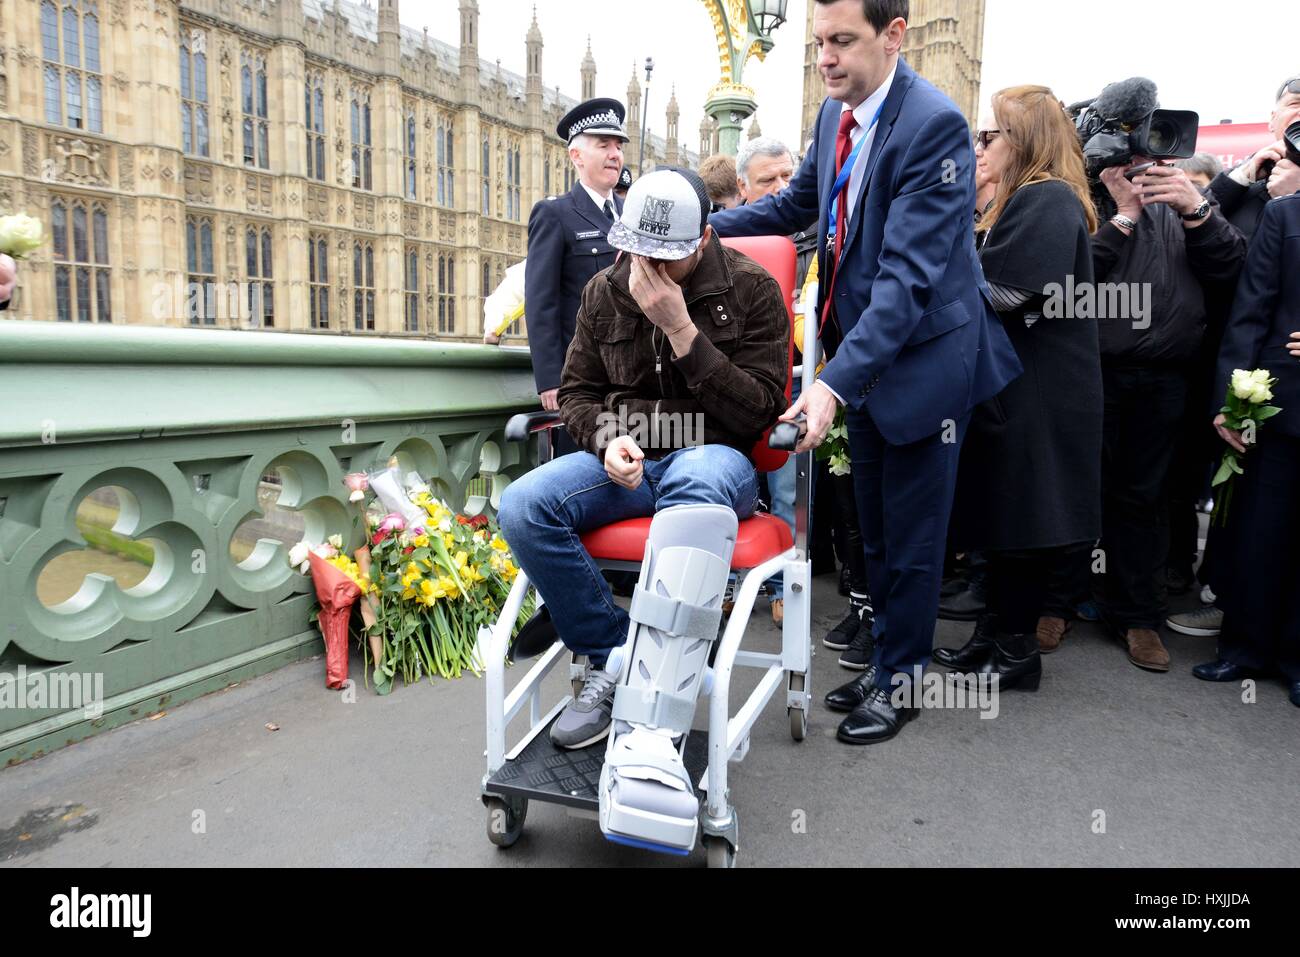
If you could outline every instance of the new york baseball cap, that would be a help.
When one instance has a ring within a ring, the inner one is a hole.
[[[635,255],[670,261],[683,259],[695,252],[702,239],[710,209],[706,188],[701,178],[691,170],[674,167],[661,167],[635,181],[625,198],[622,216],[609,230],[608,241],[613,247]]]

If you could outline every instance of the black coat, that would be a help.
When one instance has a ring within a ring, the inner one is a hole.
[[[981,249],[981,261],[989,283],[1034,294],[1022,307],[999,315],[1025,371],[1000,394],[976,409],[961,459],[957,503],[956,538],[963,547],[1002,550],[1039,549],[1092,541],[1100,536],[1100,480],[1103,404],[1097,319],[1061,313],[1064,294],[1050,301],[1047,292],[1054,283],[1065,289],[1072,275],[1075,289],[1093,281],[1092,253],[1084,210],[1071,189],[1059,180],[1023,186],[1012,198]]]
[[[1284,410],[1260,428],[1300,438],[1300,362],[1285,349],[1290,335],[1300,329],[1300,194],[1268,202],[1253,238],[1247,263],[1239,282],[1235,304],[1225,330],[1219,356],[1214,396],[1221,406],[1233,370],[1265,368],[1278,380],[1272,404]]]
[[[577,314],[583,289],[594,275],[614,263],[617,251],[606,241],[611,223],[579,182],[568,194],[543,200],[533,207],[528,226],[528,246],[525,279],[525,316],[538,394],[559,387],[567,350],[575,331]],[[615,209],[621,213],[622,201],[614,197]]]

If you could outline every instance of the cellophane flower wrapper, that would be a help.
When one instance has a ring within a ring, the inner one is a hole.
[[[362,594],[360,587],[340,569],[312,551],[308,556],[313,582],[320,607],[318,620],[324,640],[326,653],[327,688],[341,689],[348,677],[348,647],[349,625],[352,609]]]

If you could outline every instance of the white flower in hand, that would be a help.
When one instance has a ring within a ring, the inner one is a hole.
[[[29,216],[20,214],[0,217],[0,252],[19,259],[38,248],[44,242],[44,238],[41,221]]]

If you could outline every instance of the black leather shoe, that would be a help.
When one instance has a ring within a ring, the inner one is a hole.
[[[933,660],[942,666],[960,672],[975,672],[993,653],[993,640],[995,632],[995,615],[986,612],[978,618],[973,635],[966,644],[959,649],[945,648],[936,649],[933,654]]]
[[[943,620],[966,621],[975,621],[986,609],[986,600],[968,587],[954,595],[940,600],[938,617]]]
[[[1035,633],[1010,635],[998,634],[994,640],[993,653],[978,671],[979,675],[996,676],[998,690],[1018,689],[1031,692],[1038,690],[1042,674],[1041,655]]]
[[[851,712],[866,700],[872,689],[877,671],[876,666],[871,665],[860,675],[852,681],[828,693],[824,700],[828,710],[843,713]]]
[[[940,595],[941,599],[947,599],[968,588],[968,584],[965,578],[959,575],[950,578],[944,579],[941,585]]]
[[[896,736],[904,725],[915,718],[919,712],[919,708],[907,708],[895,709],[891,702],[889,694],[880,688],[873,688],[866,699],[841,723],[837,731],[837,738],[844,743],[855,745],[869,745],[889,740]]]
[[[1245,678],[1258,677],[1260,673],[1226,660],[1219,659],[1214,661],[1200,664],[1192,668],[1193,675],[1199,679],[1214,682],[1234,682]]]
[[[1291,703],[1300,709],[1300,681],[1290,683],[1289,690],[1289,698]]]

